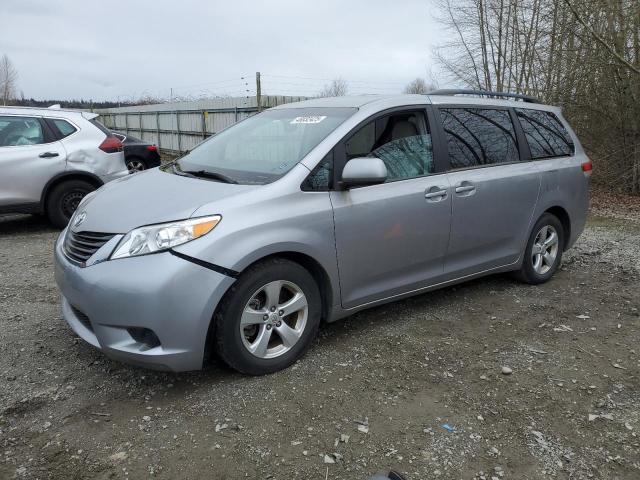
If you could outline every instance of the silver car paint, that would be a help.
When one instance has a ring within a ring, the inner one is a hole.
[[[10,146],[0,147],[0,185],[0,207],[8,207],[12,205],[20,205],[39,202],[45,185],[57,175],[65,171],[66,167],[66,151],[61,142],[57,141],[52,143],[33,145]],[[42,158],[38,156],[50,152],[59,155],[51,158]]]
[[[474,272],[516,263],[527,240],[540,190],[540,173],[534,161],[505,165],[500,168],[476,168],[446,173],[451,186],[452,210],[450,236],[445,269],[450,278],[460,277]],[[463,192],[456,192],[462,187],[471,189]]]
[[[7,210],[13,205],[36,204],[40,202],[45,188],[50,181],[60,175],[71,172],[86,173],[98,178],[104,183],[128,175],[122,152],[112,153],[103,152],[98,147],[105,138],[105,134],[87,120],[98,115],[78,111],[16,107],[0,107],[0,116],[15,116],[37,118],[63,119],[74,125],[78,130],[67,137],[55,142],[37,145],[27,145],[0,147],[0,169],[3,173],[0,177],[0,206]],[[57,153],[58,157],[40,158],[40,153]]]
[[[451,194],[429,200],[424,197],[431,190],[449,190],[446,175],[434,175],[404,181],[400,181],[343,191],[329,192],[334,209],[335,238],[340,276],[342,303],[346,309],[428,285],[432,281],[441,279],[444,269],[444,263],[449,237],[449,227],[451,211]]]
[[[311,260],[325,272],[330,300],[328,320],[333,321],[364,308],[490,273],[517,269],[533,223],[547,208],[563,208],[569,215],[572,230],[566,246],[573,245],[585,225],[588,202],[588,180],[580,168],[586,157],[573,133],[577,151],[571,157],[470,169],[344,191],[304,192],[299,186],[326,153],[352,129],[373,114],[395,107],[459,102],[453,97],[406,96],[362,97],[304,101],[299,106],[354,106],[359,109],[282,178],[265,186],[232,185],[176,176],[156,170],[112,183],[79,207],[88,214],[82,230],[123,234],[137,226],[182,218],[220,214],[223,221],[208,235],[173,249],[176,253],[238,273],[264,257],[285,252]],[[210,322],[216,304],[235,279],[168,253],[106,261],[121,235],[114,238],[92,257],[87,268],[76,267],[62,254],[63,231],[56,248],[56,278],[65,299],[90,317],[95,332],[85,331],[68,304],[62,313],[75,331],[113,357],[145,365],[180,370],[200,367]],[[142,353],[123,332],[122,326],[145,326],[154,330],[162,340],[162,346]],[[464,104],[515,106],[511,101],[465,99]],[[125,206],[141,195],[150,211],[131,212]],[[471,195],[458,195],[454,188],[467,180],[477,187]],[[560,116],[558,108],[517,103],[517,108],[551,109]],[[447,193],[426,198],[427,194],[442,190]],[[297,108],[295,103],[275,108]]]
[[[209,202],[217,204],[221,201],[232,201],[232,197],[258,188],[253,186],[216,183],[212,186],[212,182],[204,180],[196,181],[192,178],[166,173],[156,169],[150,169],[133,175],[129,175],[103,186],[99,195],[92,196],[82,205],[86,210],[90,205],[90,211],[117,211],[119,215],[88,215],[81,228],[86,231],[97,231],[107,233],[126,233],[130,230],[139,226],[190,218],[202,204]],[[137,204],[144,205],[144,208],[129,208]]]

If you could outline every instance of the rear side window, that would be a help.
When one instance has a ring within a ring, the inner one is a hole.
[[[442,108],[440,113],[447,140],[449,161],[452,169],[467,168],[485,165],[514,162],[519,161],[519,155],[514,127],[508,110],[471,108]]]
[[[60,134],[59,139],[64,138],[74,133],[77,129],[73,125],[66,121],[61,119],[52,119],[52,123],[53,123]]]
[[[376,157],[382,160],[386,165],[388,174],[388,181],[408,179],[426,175],[434,172],[433,153],[431,137],[424,111],[418,112],[399,112],[379,118],[368,123],[362,127],[345,142],[345,148],[347,159],[359,157]]]
[[[568,156],[574,154],[574,144],[568,132],[554,113],[543,111],[527,109],[515,109],[520,122],[530,149],[532,159],[538,159],[561,156]]]
[[[37,118],[30,117],[10,116],[2,116],[0,119],[0,147],[13,146],[33,145],[45,143],[44,135],[41,123]]]

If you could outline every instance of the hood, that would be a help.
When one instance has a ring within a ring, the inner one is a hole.
[[[228,184],[210,180],[186,177],[162,171],[156,168],[124,177],[108,183],[96,191],[94,195],[79,207],[79,212],[86,211],[86,219],[77,227],[70,227],[75,231],[86,231],[106,233],[125,233],[137,227],[189,218],[202,204],[212,203],[259,187],[254,185],[244,185]]]

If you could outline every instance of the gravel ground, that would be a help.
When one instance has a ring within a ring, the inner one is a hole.
[[[562,268],[550,283],[536,287],[519,284],[502,274],[376,308],[322,328],[316,344],[302,360],[288,370],[260,378],[244,377],[218,364],[203,372],[174,374],[146,371],[111,361],[74,336],[61,318],[52,269],[52,244],[57,234],[38,217],[18,216],[0,218],[0,478],[158,478],[363,479],[376,472],[395,467],[411,480],[442,479],[640,478],[640,356],[640,217],[619,218],[593,217],[576,247],[567,253]]]

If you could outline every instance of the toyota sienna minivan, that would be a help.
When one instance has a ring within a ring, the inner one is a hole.
[[[85,197],[55,246],[56,279],[62,294],[62,314],[75,333],[110,357],[142,366],[177,371],[199,369],[215,353],[233,368],[248,374],[264,374],[290,366],[309,348],[321,322],[338,320],[359,310],[492,273],[512,272],[523,281],[535,285],[549,280],[558,268],[564,251],[573,245],[585,226],[591,163],[558,107],[543,105],[533,98],[500,93],[441,90],[429,95],[368,96],[315,99],[272,108],[225,129],[171,164],[114,181]],[[130,209],[132,203],[147,205],[145,209]]]

